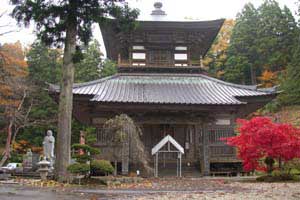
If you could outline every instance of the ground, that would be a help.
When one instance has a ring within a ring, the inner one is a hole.
[[[13,184],[1,183],[0,188],[0,200],[29,200],[33,199],[38,200],[51,200],[55,199],[64,200],[82,200],[86,199],[90,200],[119,199],[134,199],[138,200],[149,199],[155,200],[166,199],[220,199],[224,200],[245,199],[257,199],[261,200],[268,199],[300,199],[300,183],[291,182],[283,183],[262,183],[254,182],[248,179],[230,178],[187,178],[183,179],[170,178],[166,179],[149,179],[137,184],[127,184],[106,188],[102,186],[62,186],[58,185],[51,187],[43,187],[41,183],[35,184],[30,184],[18,182]]]

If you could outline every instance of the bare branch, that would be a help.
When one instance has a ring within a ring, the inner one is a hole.
[[[21,101],[17,109],[17,111],[20,111],[23,105],[27,95],[26,90],[27,89],[24,89],[23,94],[22,100]]]
[[[4,16],[7,12],[8,11],[2,11],[4,12],[0,13],[0,18]]]
[[[5,32],[1,32],[0,35],[1,36],[14,32],[19,32],[19,31],[18,29],[14,29],[10,28],[12,30],[5,30],[7,31],[1,30]],[[13,27],[14,26],[10,23],[12,22],[8,22],[8,23],[1,25],[0,26],[1,29],[5,28],[8,29],[9,27]],[[0,18],[4,17],[7,13],[7,11],[3,11],[5,12],[0,13]]]
[[[0,28],[9,27],[11,27],[11,23],[7,23],[9,24],[1,25],[0,24]]]
[[[7,32],[0,33],[0,37],[1,36],[14,32],[19,32],[19,30],[11,30],[9,31],[5,31]]]

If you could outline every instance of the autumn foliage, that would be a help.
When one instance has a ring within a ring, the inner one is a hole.
[[[257,78],[261,81],[261,86],[264,88],[272,87],[276,85],[277,83],[278,85],[278,80],[277,73],[275,72],[273,72],[269,70],[265,70],[260,77]]]
[[[28,74],[27,64],[25,60],[25,56],[20,42],[17,42],[13,44],[5,44],[0,47],[0,99],[1,119],[3,119],[5,128],[7,131],[6,147],[5,148],[4,155],[0,162],[0,166],[2,166],[6,160],[6,159],[10,157],[10,149],[12,137],[17,133],[19,128],[18,125],[24,121],[24,116],[28,116],[28,112],[24,112],[24,105],[27,94],[28,88],[26,83],[26,79]]]
[[[296,128],[289,124],[283,124],[273,123],[270,118],[264,117],[255,117],[250,120],[246,120],[238,119],[237,122],[238,126],[237,127],[238,135],[234,137],[226,138],[221,139],[227,141],[228,145],[237,147],[238,153],[238,157],[243,160],[244,171],[260,170],[264,169],[271,173],[274,168],[275,161],[282,161],[286,162],[294,158],[300,158],[300,130]]]
[[[26,154],[26,153],[30,148],[32,152],[41,154],[43,150],[43,148],[41,147],[32,146],[29,141],[25,140],[19,140],[21,141],[17,141],[12,144],[12,148],[13,148],[12,150],[18,154]]]
[[[24,85],[21,81],[28,75],[27,67],[27,63],[24,59],[24,53],[21,44],[18,42],[14,44],[4,44],[0,49],[0,83],[1,81],[0,88],[0,106],[9,106],[18,107],[22,97],[18,97],[20,93],[23,94],[21,90],[23,89]]]

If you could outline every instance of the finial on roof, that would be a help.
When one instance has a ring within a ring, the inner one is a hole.
[[[155,10],[152,11],[151,15],[166,15],[165,11],[164,11],[161,9],[163,6],[162,2],[155,2],[154,4]]]

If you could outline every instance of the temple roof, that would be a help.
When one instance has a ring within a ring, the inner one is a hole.
[[[239,105],[246,104],[245,100],[241,101],[239,98],[249,97],[270,96],[275,94],[275,90],[261,90],[256,88],[256,86],[248,86],[229,83],[201,74],[145,74],[131,73],[129,74],[123,73],[89,82],[74,85],[73,94],[87,96],[92,102],[115,103],[161,104],[198,105]],[[59,87],[51,85],[50,90],[57,92],[59,92]]]
[[[116,21],[111,19],[107,19],[106,23],[101,25],[100,27],[104,42],[108,58],[117,61],[119,53],[124,49],[128,49],[130,46],[125,45],[136,43],[136,36],[141,43],[155,44],[166,43],[181,45],[178,42],[178,36],[181,40],[183,37],[183,43],[192,43],[193,49],[193,53],[198,59],[201,54],[203,58],[211,46],[219,31],[224,22],[224,19],[205,21],[137,21],[137,28],[131,32],[131,36],[118,32]],[[158,34],[161,34],[166,38],[161,41],[154,41],[153,43],[153,38],[160,39]]]

